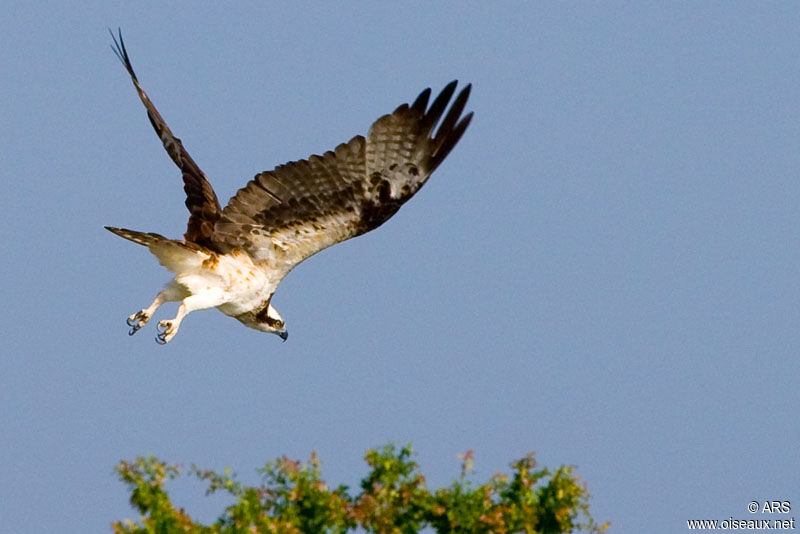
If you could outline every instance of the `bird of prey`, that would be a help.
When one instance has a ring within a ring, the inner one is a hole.
[[[169,239],[161,235],[113,227],[105,227],[117,235],[147,247],[175,276],[148,306],[127,318],[130,336],[142,328],[164,302],[181,302],[175,317],[158,323],[156,341],[164,345],[174,337],[187,313],[214,307],[251,328],[280,336],[285,341],[288,334],[283,318],[269,302],[280,281],[303,260],[330,246],[379,227],[418,191],[458,142],[471,121],[472,112],[462,116],[472,86],[466,84],[447,109],[458,82],[449,82],[429,106],[430,89],[423,90],[412,104],[404,104],[373,123],[366,137],[359,135],[320,156],[315,154],[305,160],[293,161],[256,175],[222,209],[208,180],[141,88],[119,31],[118,38],[112,33],[114,52],[125,67],[166,152],[181,171],[190,218],[182,240]]]

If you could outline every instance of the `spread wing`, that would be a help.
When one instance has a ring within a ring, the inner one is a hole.
[[[207,247],[213,246],[211,240],[214,225],[219,218],[221,209],[214,191],[204,174],[184,148],[180,139],[174,136],[157,110],[139,84],[128,55],[120,31],[118,35],[119,39],[109,30],[114,41],[113,50],[128,72],[143,104],[147,110],[148,117],[168,154],[182,172],[185,193],[187,197],[185,203],[190,213],[187,229],[184,236],[185,240]]]
[[[213,242],[220,249],[241,247],[257,261],[268,261],[274,269],[284,268],[284,274],[306,258],[327,247],[377,228],[415,194],[458,142],[472,118],[472,113],[461,116],[470,92],[470,84],[461,90],[435,132],[434,131],[454,93],[457,81],[447,85],[429,107],[430,89],[423,91],[411,105],[403,104],[392,113],[381,117],[372,125],[366,138],[357,136],[320,156],[314,155],[305,160],[295,161],[257,175],[231,199],[214,228]]]

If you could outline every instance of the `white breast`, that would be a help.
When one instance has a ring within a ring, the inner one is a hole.
[[[216,255],[203,262],[198,268],[177,275],[175,281],[186,288],[193,295],[209,293],[222,294],[222,303],[216,307],[226,315],[235,316],[262,307],[274,291],[280,280],[273,280],[269,272],[254,264],[251,258],[244,252]]]

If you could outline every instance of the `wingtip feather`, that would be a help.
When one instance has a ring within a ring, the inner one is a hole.
[[[112,29],[108,28],[110,34],[114,43],[111,46],[112,50],[131,76],[134,81],[138,83],[138,80],[132,66],[121,32],[121,28],[118,28],[116,37]]]
[[[421,113],[423,115],[426,110],[431,93],[431,89],[432,88],[428,87],[421,92],[411,106],[411,110],[412,109]]]
[[[432,130],[443,114],[451,98],[457,84],[457,80],[453,80],[445,86],[430,106],[425,115],[422,126],[426,130]]]

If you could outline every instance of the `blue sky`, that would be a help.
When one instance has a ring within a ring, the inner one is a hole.
[[[0,358],[0,532],[103,532],[112,520],[136,516],[112,470],[117,461],[151,453],[168,461],[236,471],[244,482],[257,482],[255,468],[282,454],[301,459],[318,450],[328,482],[355,484],[366,472],[363,451],[390,441],[412,442],[430,485],[446,484],[459,473],[457,453],[474,448],[478,481],[532,450],[544,465],[572,464],[589,486],[593,514],[617,532],[681,532],[687,519],[756,519],[745,508],[751,499],[799,502],[800,250],[800,12],[794,3],[523,3],[401,4],[327,3],[206,5],[114,2],[73,5],[13,1],[0,25],[0,144],[3,259]],[[273,299],[292,332],[288,342],[246,328],[214,310],[190,314],[169,346],[156,346],[154,324],[129,339],[124,318],[147,304],[170,276],[147,251],[102,230],[109,224],[180,237],[187,220],[179,174],[163,151],[110,44],[106,28],[121,26],[138,76],[166,120],[210,178],[223,202],[258,171],[333,148],[430,85],[436,91],[455,78],[473,83],[474,120],[465,136],[420,194],[379,230],[321,253],[291,272]],[[203,520],[212,520],[226,501],[204,498],[200,484],[175,484],[177,502]]]

